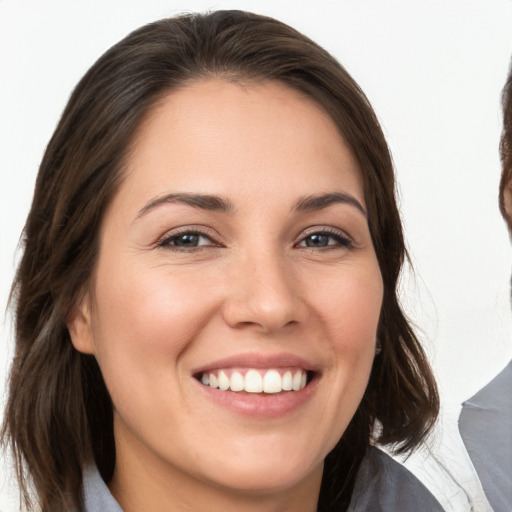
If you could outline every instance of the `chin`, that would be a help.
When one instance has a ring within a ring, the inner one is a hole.
[[[218,454],[210,460],[214,471],[209,471],[211,479],[219,485],[244,493],[270,493],[281,492],[292,488],[310,478],[321,479],[324,455],[320,456],[308,452],[306,448],[295,445],[291,446],[285,441],[281,441],[280,445],[274,450],[275,442],[265,442],[265,446],[243,452],[239,450],[227,450],[227,456],[219,460]]]
[[[319,473],[320,477],[323,470],[323,460],[317,467],[305,468],[296,465],[284,464],[276,464],[272,465],[264,464],[260,464],[250,467],[233,466],[233,471],[228,471],[221,476],[216,474],[217,484],[235,491],[246,494],[267,494],[282,493],[289,489],[292,489],[309,478],[316,478]]]

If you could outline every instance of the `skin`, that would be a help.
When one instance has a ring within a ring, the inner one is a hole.
[[[340,438],[362,398],[372,365],[383,291],[382,280],[368,228],[359,166],[330,117],[315,103],[283,85],[270,82],[242,85],[214,79],[194,83],[170,94],[154,108],[137,133],[128,161],[125,179],[106,212],[102,226],[99,258],[90,288],[82,302],[75,307],[68,324],[75,348],[96,356],[113,401],[117,464],[110,488],[125,512],[202,510],[217,511],[316,511],[324,458]],[[304,359],[314,367],[315,382],[304,389],[307,399],[286,413],[265,417],[264,411],[248,415],[216,403],[194,376],[194,370],[217,360],[241,354],[253,357],[292,355]],[[162,197],[177,193],[219,195],[231,206],[230,211],[211,210],[174,200],[162,202]],[[343,193],[350,201],[334,201],[323,207],[296,208],[306,196]],[[178,233],[202,231],[197,247],[179,247]]]

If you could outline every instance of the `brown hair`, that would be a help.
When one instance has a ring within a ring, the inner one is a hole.
[[[507,80],[502,95],[503,121],[503,128],[500,145],[500,153],[502,165],[502,171],[499,192],[499,202],[500,210],[507,223],[509,231],[512,236],[512,63],[511,63]]]
[[[105,53],[89,70],[74,90],[41,163],[31,210],[24,229],[24,252],[13,287],[13,300],[16,305],[16,352],[10,376],[10,391],[3,431],[14,451],[20,485],[26,504],[30,503],[25,474],[33,481],[42,512],[57,512],[80,506],[82,466],[93,458],[106,482],[111,478],[115,462],[115,448],[112,427],[112,406],[95,358],[74,350],[66,326],[66,318],[90,278],[98,253],[98,235],[103,213],[122,180],[123,164],[134,133],[144,117],[162,96],[196,79],[218,76],[233,80],[276,80],[308,95],[329,113],[361,164],[369,226],[384,283],[384,295],[378,334],[382,350],[375,360],[366,393],[342,439],[326,459],[318,510],[345,510],[349,503],[357,469],[374,435],[380,443],[394,443],[398,451],[412,450],[424,437],[437,417],[438,399],[436,386],[422,348],[401,310],[397,296],[397,280],[406,254],[396,198],[392,160],[379,123],[366,97],[342,66],[322,48],[295,30],[271,18],[238,11],[219,11],[202,15],[195,14],[162,20],[138,29]]]

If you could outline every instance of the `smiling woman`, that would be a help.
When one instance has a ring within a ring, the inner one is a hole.
[[[436,388],[423,353],[397,302],[396,283],[405,253],[399,216],[396,208],[391,160],[382,132],[368,102],[346,71],[327,53],[299,33],[275,20],[235,10],[167,19],[139,29],[102,56],[77,86],[49,145],[38,176],[33,204],[25,229],[25,249],[15,283],[17,343],[4,430],[12,444],[27,504],[27,476],[34,484],[42,511],[89,510],[242,510],[267,511],[360,510],[361,494],[374,442],[394,443],[398,451],[409,451],[419,444],[435,421],[438,405]]]

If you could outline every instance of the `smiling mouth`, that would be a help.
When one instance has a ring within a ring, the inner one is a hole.
[[[249,368],[247,369],[225,369],[199,373],[195,377],[205,386],[223,391],[228,391],[240,393],[276,394],[276,393],[300,391],[306,387],[314,376],[314,372],[310,372],[301,368],[277,369],[272,368],[264,370],[260,369]]]

